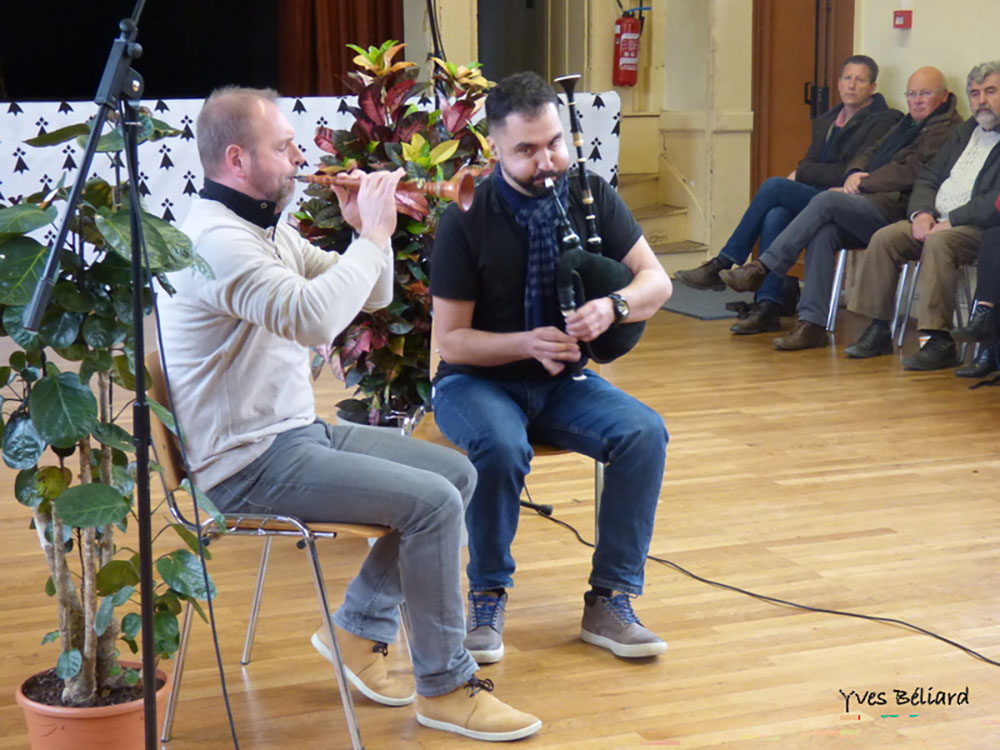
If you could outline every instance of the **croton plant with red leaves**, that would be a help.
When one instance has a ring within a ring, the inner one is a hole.
[[[408,180],[447,181],[463,168],[481,171],[492,158],[484,135],[485,121],[473,123],[492,84],[483,77],[476,62],[462,67],[434,58],[433,89],[417,80],[419,69],[415,63],[394,60],[404,46],[391,39],[378,47],[348,46],[359,54],[353,60],[358,69],[348,74],[347,84],[357,101],[349,109],[355,120],[349,130],[318,127],[314,141],[324,152],[317,174],[332,174],[357,168],[366,172],[404,168]],[[372,424],[394,424],[396,419],[430,404],[429,364],[430,308],[428,261],[437,223],[448,203],[442,198],[399,192],[396,205],[401,215],[392,243],[395,253],[394,301],[388,308],[371,313],[362,312],[328,347],[320,347],[314,360],[313,374],[317,378],[326,363],[349,386],[355,387],[354,398],[339,402],[342,417]],[[335,195],[329,187],[312,183],[307,190],[309,197],[294,215],[300,232],[314,244],[330,250],[346,248],[351,231],[341,216]],[[431,111],[419,108],[414,100],[418,97],[439,107]]]

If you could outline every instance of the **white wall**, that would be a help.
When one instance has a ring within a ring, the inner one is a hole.
[[[966,77],[971,68],[979,63],[1000,58],[1000,0],[855,0],[855,52],[873,56],[880,65],[879,89],[892,105],[905,112],[904,90],[909,73],[922,66],[931,65],[940,69],[946,76],[949,87],[958,96],[961,114],[968,116],[967,99],[964,94]],[[913,11],[913,29],[897,30],[892,27],[892,12],[899,9],[908,9]]]

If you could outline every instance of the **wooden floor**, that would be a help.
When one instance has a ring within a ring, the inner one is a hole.
[[[908,620],[1000,660],[1000,446],[1000,389],[970,390],[950,373],[904,374],[897,356],[849,362],[841,351],[858,333],[856,321],[844,320],[836,348],[795,353],[773,352],[769,335],[738,338],[728,334],[728,321],[704,322],[661,311],[637,350],[602,373],[662,413],[672,436],[652,551],[706,577],[810,605]],[[497,683],[497,695],[543,718],[543,731],[520,745],[535,750],[603,750],[665,746],[735,750],[857,748],[983,749],[1000,747],[1000,670],[940,641],[899,627],[776,606],[700,583],[656,562],[647,564],[646,594],[635,603],[644,622],[671,642],[667,655],[649,661],[627,662],[577,640],[589,551],[562,528],[525,513],[514,549],[519,568],[509,604],[505,660],[482,671]],[[259,546],[253,539],[230,539],[215,546],[211,570],[221,592],[217,605],[225,663],[243,749],[348,747],[332,671],[307,642],[319,622],[305,560],[292,544],[276,546],[252,663],[241,669],[238,661]],[[24,511],[11,497],[12,472],[4,468],[0,485],[7,502],[0,507],[0,572],[5,586],[0,621],[0,750],[27,747],[22,721],[11,697],[20,678],[55,662],[55,645],[39,646],[42,634],[55,626],[54,611],[41,593],[46,577]],[[206,627],[197,622],[171,750],[231,748]],[[528,486],[536,500],[556,505],[556,514],[592,538],[591,463],[575,456],[538,460]],[[472,748],[482,744],[418,727],[412,707],[386,708],[356,697],[362,735],[368,748]],[[327,543],[322,555],[333,593],[340,591],[365,551],[360,542]],[[898,705],[895,690],[911,694],[917,688],[969,693],[964,705]],[[321,411],[329,414],[339,389],[327,374],[319,384]],[[885,705],[844,704],[849,691],[884,695]]]

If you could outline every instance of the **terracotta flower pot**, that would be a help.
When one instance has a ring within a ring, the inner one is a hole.
[[[22,684],[16,691],[16,700],[23,710],[27,724],[31,750],[137,750],[145,747],[144,708],[142,699],[116,705],[86,708],[51,706],[35,702],[25,697]],[[156,677],[165,681],[157,693],[157,731],[161,729],[166,699],[171,686],[168,676],[158,668]],[[139,663],[121,662],[123,666],[141,668]]]

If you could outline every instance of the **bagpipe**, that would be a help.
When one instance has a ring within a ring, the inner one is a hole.
[[[565,208],[554,190],[552,194],[559,215],[562,249],[557,268],[557,286],[560,309],[565,317],[587,301],[602,298],[627,286],[633,280],[633,272],[620,261],[601,255],[602,239],[599,233],[594,206],[594,200],[585,163],[584,143],[574,98],[574,88],[581,75],[574,74],[555,78],[566,94],[572,135],[577,155],[577,171],[586,217],[586,249],[571,224]],[[588,358],[600,364],[611,362],[627,353],[637,344],[645,328],[645,321],[615,324],[591,342],[579,342],[583,357],[568,368],[579,373]]]

